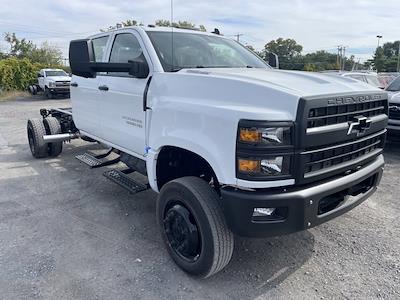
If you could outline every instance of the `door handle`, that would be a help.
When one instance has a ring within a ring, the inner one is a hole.
[[[109,90],[108,86],[104,85],[100,86],[97,88],[102,91],[108,91]]]
[[[78,87],[78,83],[74,82],[69,84],[71,85],[70,86],[74,87]]]

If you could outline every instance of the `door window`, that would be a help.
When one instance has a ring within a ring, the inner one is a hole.
[[[109,36],[105,36],[97,38],[96,38],[92,40],[94,55],[95,61],[98,62],[105,62],[103,59],[106,48],[107,43],[108,39]]]
[[[115,37],[113,46],[111,51],[110,58],[109,62],[116,63],[128,63],[131,59],[131,61],[138,60],[143,55],[143,51],[137,38],[133,34],[127,33],[119,34]]]

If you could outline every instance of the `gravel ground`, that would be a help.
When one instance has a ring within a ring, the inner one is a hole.
[[[73,157],[97,147],[92,144],[76,141],[66,145],[62,156],[56,159],[34,160],[29,151],[26,135],[26,119],[38,116],[39,107],[67,107],[70,100],[44,100],[39,97],[0,102],[0,299],[237,299],[368,299],[373,298],[400,299],[400,242],[399,207],[400,179],[398,172],[400,165],[400,145],[389,144],[386,150],[386,168],[380,188],[374,196],[350,212],[316,228],[287,236],[265,239],[251,239],[237,238],[233,260],[224,271],[209,279],[201,280],[190,277],[178,269],[170,259],[162,243],[155,219],[155,193],[151,191],[131,195],[102,176],[103,169],[90,170]]]

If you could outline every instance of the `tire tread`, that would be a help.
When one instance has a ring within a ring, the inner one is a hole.
[[[202,277],[206,278],[222,270],[229,262],[232,256],[234,245],[234,237],[232,232],[228,228],[221,208],[218,202],[218,195],[209,185],[209,184],[202,179],[197,177],[185,177],[174,180],[174,182],[178,182],[183,185],[194,193],[199,201],[208,219],[213,220],[210,223],[212,232],[215,237],[215,241],[216,245],[214,245],[215,253],[213,264],[207,273],[202,275]]]

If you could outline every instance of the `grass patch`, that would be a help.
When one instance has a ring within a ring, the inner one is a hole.
[[[0,92],[0,101],[10,101],[14,100],[18,98],[25,97],[29,96],[29,93],[24,91],[3,91],[5,92]]]

